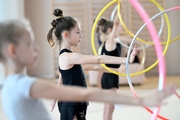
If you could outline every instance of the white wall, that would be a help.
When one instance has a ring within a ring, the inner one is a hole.
[[[24,0],[0,0],[0,21],[13,18],[23,18],[24,16]],[[5,72],[2,63],[0,63],[0,84],[1,86],[4,78],[4,76]]]
[[[24,0],[0,0],[0,20],[3,20],[13,18],[17,18],[24,17]]]
[[[39,76],[52,76],[54,71],[53,68],[54,67],[52,55],[52,51],[47,43],[46,38],[47,31],[48,31],[51,26],[50,27],[51,18],[52,20],[51,14],[52,16],[51,0],[46,1],[44,0],[29,0],[25,1],[25,13],[27,17],[31,20],[32,26],[35,32],[36,39],[39,44],[41,48],[40,59],[40,61],[37,68],[32,69],[28,69],[28,73]],[[180,75],[180,69],[176,66],[180,66],[180,56],[178,55],[178,51],[180,51],[180,40],[178,40],[175,42],[170,44],[169,48],[165,56],[166,57],[166,61],[167,75]],[[180,20],[180,10],[176,11],[175,11],[168,13],[169,18],[171,22],[171,31],[172,33],[171,38],[173,38],[179,35],[180,35],[180,28],[178,24]],[[171,7],[180,5],[180,0],[165,0],[166,4],[166,9]]]
[[[0,20],[16,17],[23,17],[25,13],[25,15],[30,21],[35,34],[36,40],[40,47],[41,47],[40,54],[40,58],[37,67],[33,68],[27,70],[29,75],[34,75],[40,77],[44,77],[49,78],[54,77],[54,66],[52,50],[49,46],[47,42],[46,37],[48,30],[51,28],[50,23],[52,19],[52,15],[51,0],[4,0],[0,0]],[[177,67],[180,66],[180,55],[178,55],[178,51],[180,51],[180,40],[170,44],[169,48],[166,55],[166,62],[167,74],[170,75],[180,75],[180,69]],[[172,38],[176,37],[176,36],[180,35],[180,22],[179,24],[180,18],[180,10],[179,10],[169,13],[168,13],[171,23]],[[180,0],[166,0],[166,8],[170,8],[171,7],[180,5]],[[0,82],[1,84],[3,70],[1,64],[0,65]]]
[[[179,53],[180,49],[180,39],[170,44],[168,49],[167,52],[166,57],[166,61],[167,75],[180,75],[180,68],[177,66],[180,66],[180,57]],[[176,10],[178,11],[173,11],[169,13],[168,14],[169,20],[170,18],[171,26],[171,37],[172,35],[171,39],[172,39],[180,35],[180,10]],[[176,6],[180,6],[180,0],[166,0],[166,8],[168,8]]]
[[[44,78],[50,78],[54,77],[54,70],[53,57],[52,50],[49,45],[46,38],[48,32],[51,27],[51,25],[50,24],[52,19],[51,14],[52,16],[51,7],[51,0],[25,0],[25,16],[30,20],[35,36],[35,38],[37,42],[40,47],[39,59],[37,67],[33,68],[28,68],[27,71],[28,74]]]

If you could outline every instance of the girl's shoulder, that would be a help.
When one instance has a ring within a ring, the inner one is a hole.
[[[60,55],[65,52],[73,53],[72,52],[72,51],[68,49],[61,49],[59,53],[59,55]]]
[[[59,59],[62,58],[60,59],[65,58],[69,57],[70,52],[71,53],[74,53],[70,50],[66,49],[61,49],[63,50],[60,50],[59,55]]]

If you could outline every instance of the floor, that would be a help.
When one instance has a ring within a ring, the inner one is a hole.
[[[150,120],[151,118],[151,114],[142,107],[135,106],[115,105],[115,110],[113,116],[113,120]],[[180,120],[180,116],[179,112],[180,106],[180,102],[179,98],[176,97],[178,96],[173,95],[172,96],[165,100],[165,101],[167,104],[168,105],[161,106],[160,113],[160,115],[171,120]],[[158,78],[156,77],[147,77],[147,81],[141,85],[137,86],[134,86],[135,89],[139,97],[141,95],[146,95],[151,90],[158,87]],[[87,113],[87,120],[102,120],[103,103],[91,102],[90,103]],[[180,76],[168,76],[167,79],[166,84],[172,84],[176,85],[177,89],[177,91],[180,95]],[[129,85],[123,85],[119,88],[118,92],[122,92],[127,94],[132,95],[132,94],[128,86]],[[54,111],[50,113],[53,116],[54,120],[59,120],[59,114],[57,108],[57,106]],[[1,100],[0,102],[0,120],[8,120],[4,114],[2,109]],[[49,109],[50,111],[50,107],[51,101],[47,100],[44,100],[48,110]],[[95,88],[90,86],[89,86],[89,88]],[[154,109],[152,108],[151,108],[152,110]]]

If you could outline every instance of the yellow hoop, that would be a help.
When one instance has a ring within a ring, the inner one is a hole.
[[[92,48],[94,55],[98,56],[97,52],[95,51],[97,51],[95,47],[94,38],[95,34],[94,36],[96,26],[99,19],[102,15],[105,10],[110,6],[119,0],[113,0],[107,4],[100,12],[95,20],[95,21],[92,28],[91,37],[92,38],[91,41]],[[167,26],[168,31],[167,42],[166,46],[163,52],[163,56],[165,54],[169,45],[170,41],[170,37],[171,33],[170,28],[171,28],[169,22],[170,24],[170,22],[166,13],[165,12],[164,16],[166,20]],[[147,68],[141,71],[135,73],[131,73],[130,76],[135,76],[141,74],[142,74],[148,71],[154,67],[158,64],[158,59],[156,62]],[[103,67],[110,72],[121,76],[125,76],[127,75],[123,73],[119,73],[111,69],[106,66],[104,65],[106,64],[101,64],[102,68]],[[157,7],[161,9],[162,12],[163,10],[163,8],[155,1],[151,1],[157,5]],[[120,4],[120,1],[117,3]],[[121,7],[117,8],[120,9],[120,8]],[[119,10],[118,11],[119,13]]]
[[[125,24],[121,16],[120,9],[119,8],[119,4],[118,6],[118,16],[121,24],[125,31],[132,37],[134,37],[134,35],[131,31],[130,33],[130,29],[129,31]],[[152,42],[148,42],[142,39],[137,37],[136,39],[141,42],[145,44],[154,45],[154,43]],[[174,39],[170,40],[170,43],[175,41],[179,39],[180,39],[180,36],[175,37]],[[149,0],[154,4],[159,8],[159,4],[154,0]],[[168,43],[166,42],[161,42],[161,45]],[[164,11],[163,7],[162,9],[161,7],[161,11]],[[167,23],[167,21],[166,20],[166,23],[169,24],[171,23]],[[164,16],[165,18],[165,15]]]

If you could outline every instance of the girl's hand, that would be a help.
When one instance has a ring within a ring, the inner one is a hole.
[[[134,61],[136,54],[137,56],[138,50],[137,45],[135,45],[133,50],[130,56],[129,63],[132,63]]]
[[[169,86],[165,86],[161,91],[156,90],[147,96],[142,99],[142,105],[151,107],[152,106],[157,106],[165,104],[166,103],[162,103],[163,100],[171,95],[175,93],[175,86],[173,85],[167,85]]]
[[[126,65],[124,64],[120,64],[122,65],[118,68],[118,72],[123,73],[127,72],[126,71]]]

